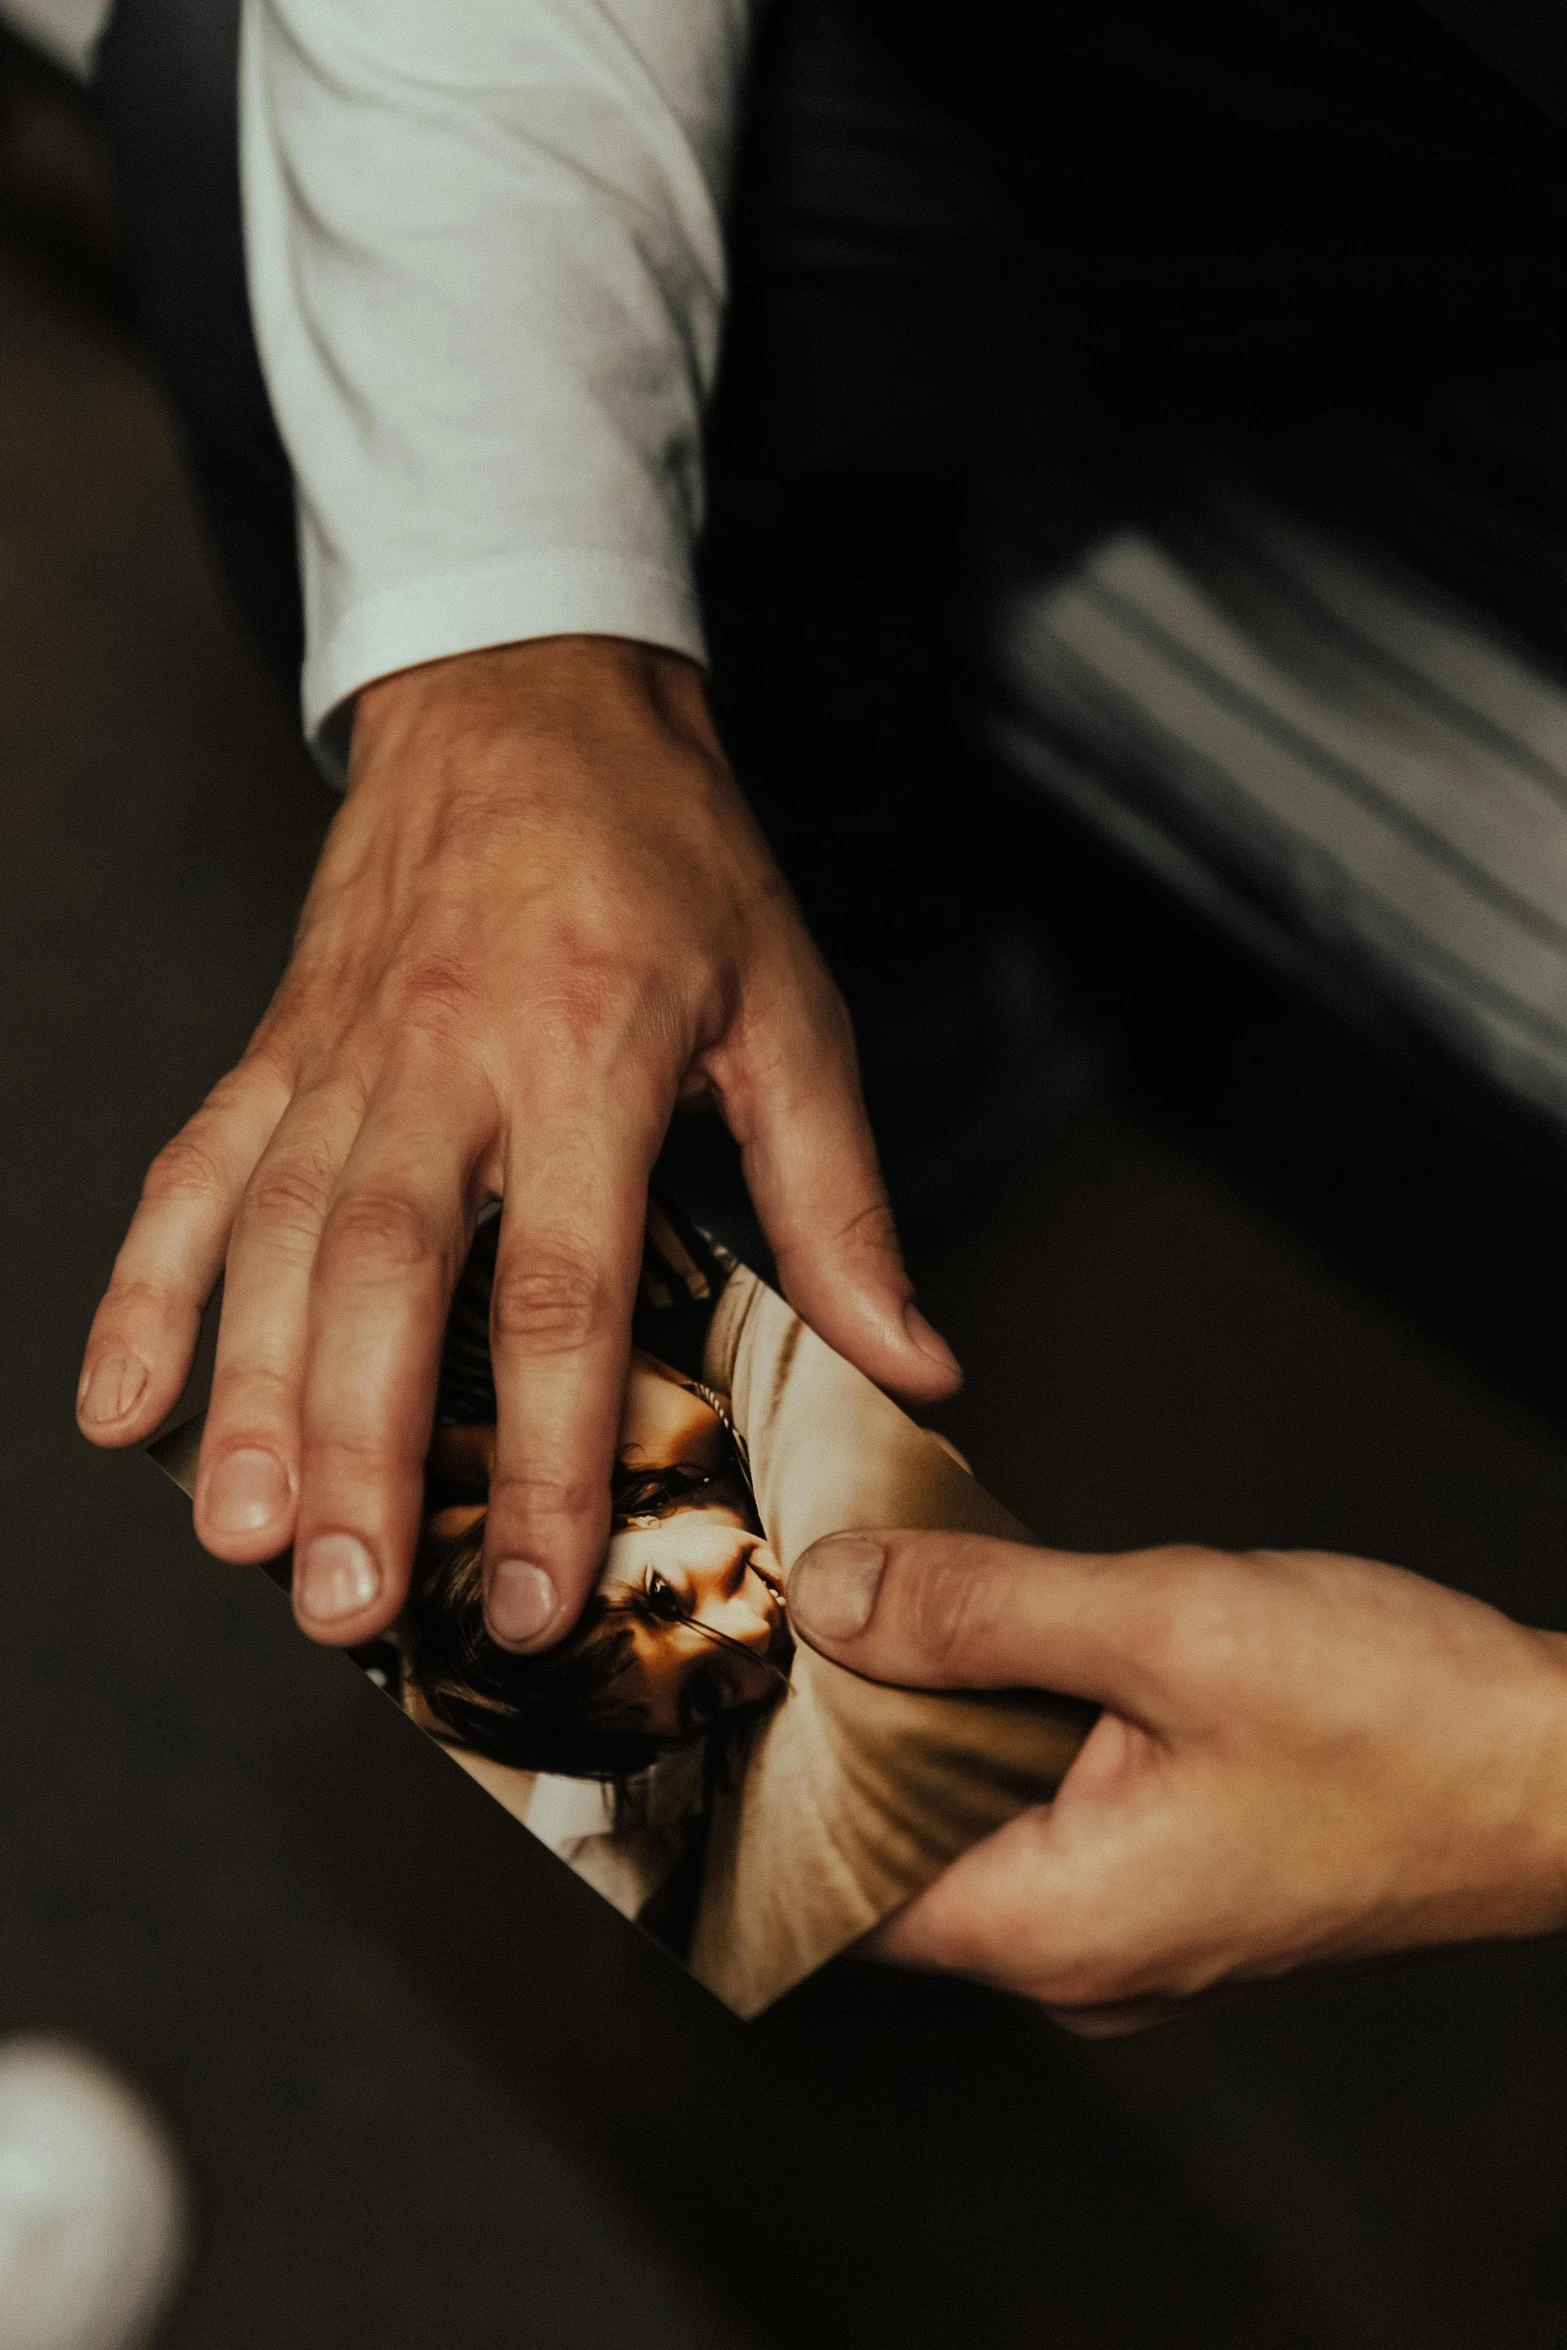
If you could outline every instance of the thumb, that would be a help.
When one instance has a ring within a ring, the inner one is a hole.
[[[1159,1695],[1145,1658],[1150,1596],[1138,1554],[1104,1557],[1055,1551],[978,1535],[941,1531],[877,1531],[830,1536],[814,1545],[794,1564],[786,1587],[789,1616],[795,1631],[827,1657],[869,1678],[910,1687],[994,1689],[1032,1687],[1083,1698],[1134,1718],[1147,1719]]]

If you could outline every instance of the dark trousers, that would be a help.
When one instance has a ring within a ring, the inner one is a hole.
[[[196,483],[242,609],[274,669],[294,687],[302,657],[303,629],[295,544],[292,474],[274,424],[252,334],[245,284],[239,188],[237,86],[240,0],[120,0],[101,45],[96,87],[118,161],[142,323],[173,398]]]

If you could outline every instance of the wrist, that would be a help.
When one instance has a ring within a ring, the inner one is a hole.
[[[1461,1710],[1426,1756],[1411,1798],[1425,1822],[1419,1834],[1424,1860],[1409,1875],[1415,1895],[1401,1940],[1448,1941],[1526,1936],[1567,1926],[1567,1637],[1509,1625],[1510,1651],[1504,1660],[1493,1651],[1488,1672],[1466,1670],[1454,1695]]]
[[[350,757],[350,786],[388,756],[505,736],[577,743],[651,731],[677,738],[710,759],[720,755],[707,704],[705,671],[687,656],[657,645],[604,636],[563,635],[468,651],[387,675],[363,688],[357,700]]]

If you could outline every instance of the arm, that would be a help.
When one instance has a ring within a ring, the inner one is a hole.
[[[690,579],[700,409],[714,363],[722,285],[717,215],[743,43],[739,0],[253,0],[245,30],[247,196],[261,346],[299,480],[309,635],[305,714],[314,729],[354,697],[348,791],[310,890],[290,968],[245,1057],[155,1164],[89,1340],[78,1413],[94,1442],[143,1440],[180,1389],[203,1299],[225,1269],[224,1313],[196,1487],[196,1527],[209,1550],[240,1563],[294,1549],[295,1609],[315,1637],[355,1644],[396,1617],[414,1548],[445,1309],[480,1203],[505,1196],[491,1322],[499,1416],[484,1565],[491,1627],[510,1646],[547,1647],[572,1623],[601,1562],[649,1169],[677,1098],[710,1093],[738,1138],[755,1201],[799,1309],[875,1378],[915,1397],[947,1391],[956,1366],[912,1308],[863,1115],[844,1013],[728,772],[706,708]]]
[[[573,633],[642,641],[700,660],[704,642],[691,576],[691,545],[701,517],[701,416],[716,364],[725,284],[721,213],[751,8],[739,0],[249,0],[244,21],[242,88],[248,273],[260,351],[298,486],[307,630],[304,717],[312,735],[369,680],[478,647]]]
[[[927,1533],[824,1541],[794,1569],[790,1618],[827,1656],[879,1680],[942,1687],[1046,1687],[1090,1699],[1105,1708],[1051,1805],[1024,1814],[970,1850],[872,1938],[870,1947],[902,1963],[954,1968],[1032,1996],[1088,2022],[1142,2021],[1210,1987],[1435,1943],[1538,1933],[1567,1924],[1567,1639],[1520,1627],[1479,1602],[1385,1565],[1316,1553],[1230,1555],[1182,1547],[1101,1559]]]

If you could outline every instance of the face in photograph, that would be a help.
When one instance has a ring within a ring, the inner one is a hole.
[[[517,1657],[497,1647],[484,1631],[480,1575],[487,1482],[494,1451],[494,1428],[445,1430],[431,1453],[432,1502],[403,1632],[408,1679],[439,1730],[512,1767],[606,1778],[628,1777],[676,1747],[754,1718],[778,1700],[787,1685],[791,1657],[782,1574],[757,1521],[742,1451],[720,1399],[649,1355],[633,1353],[612,1483],[612,1532],[599,1582],[573,1635],[542,1657]]]

